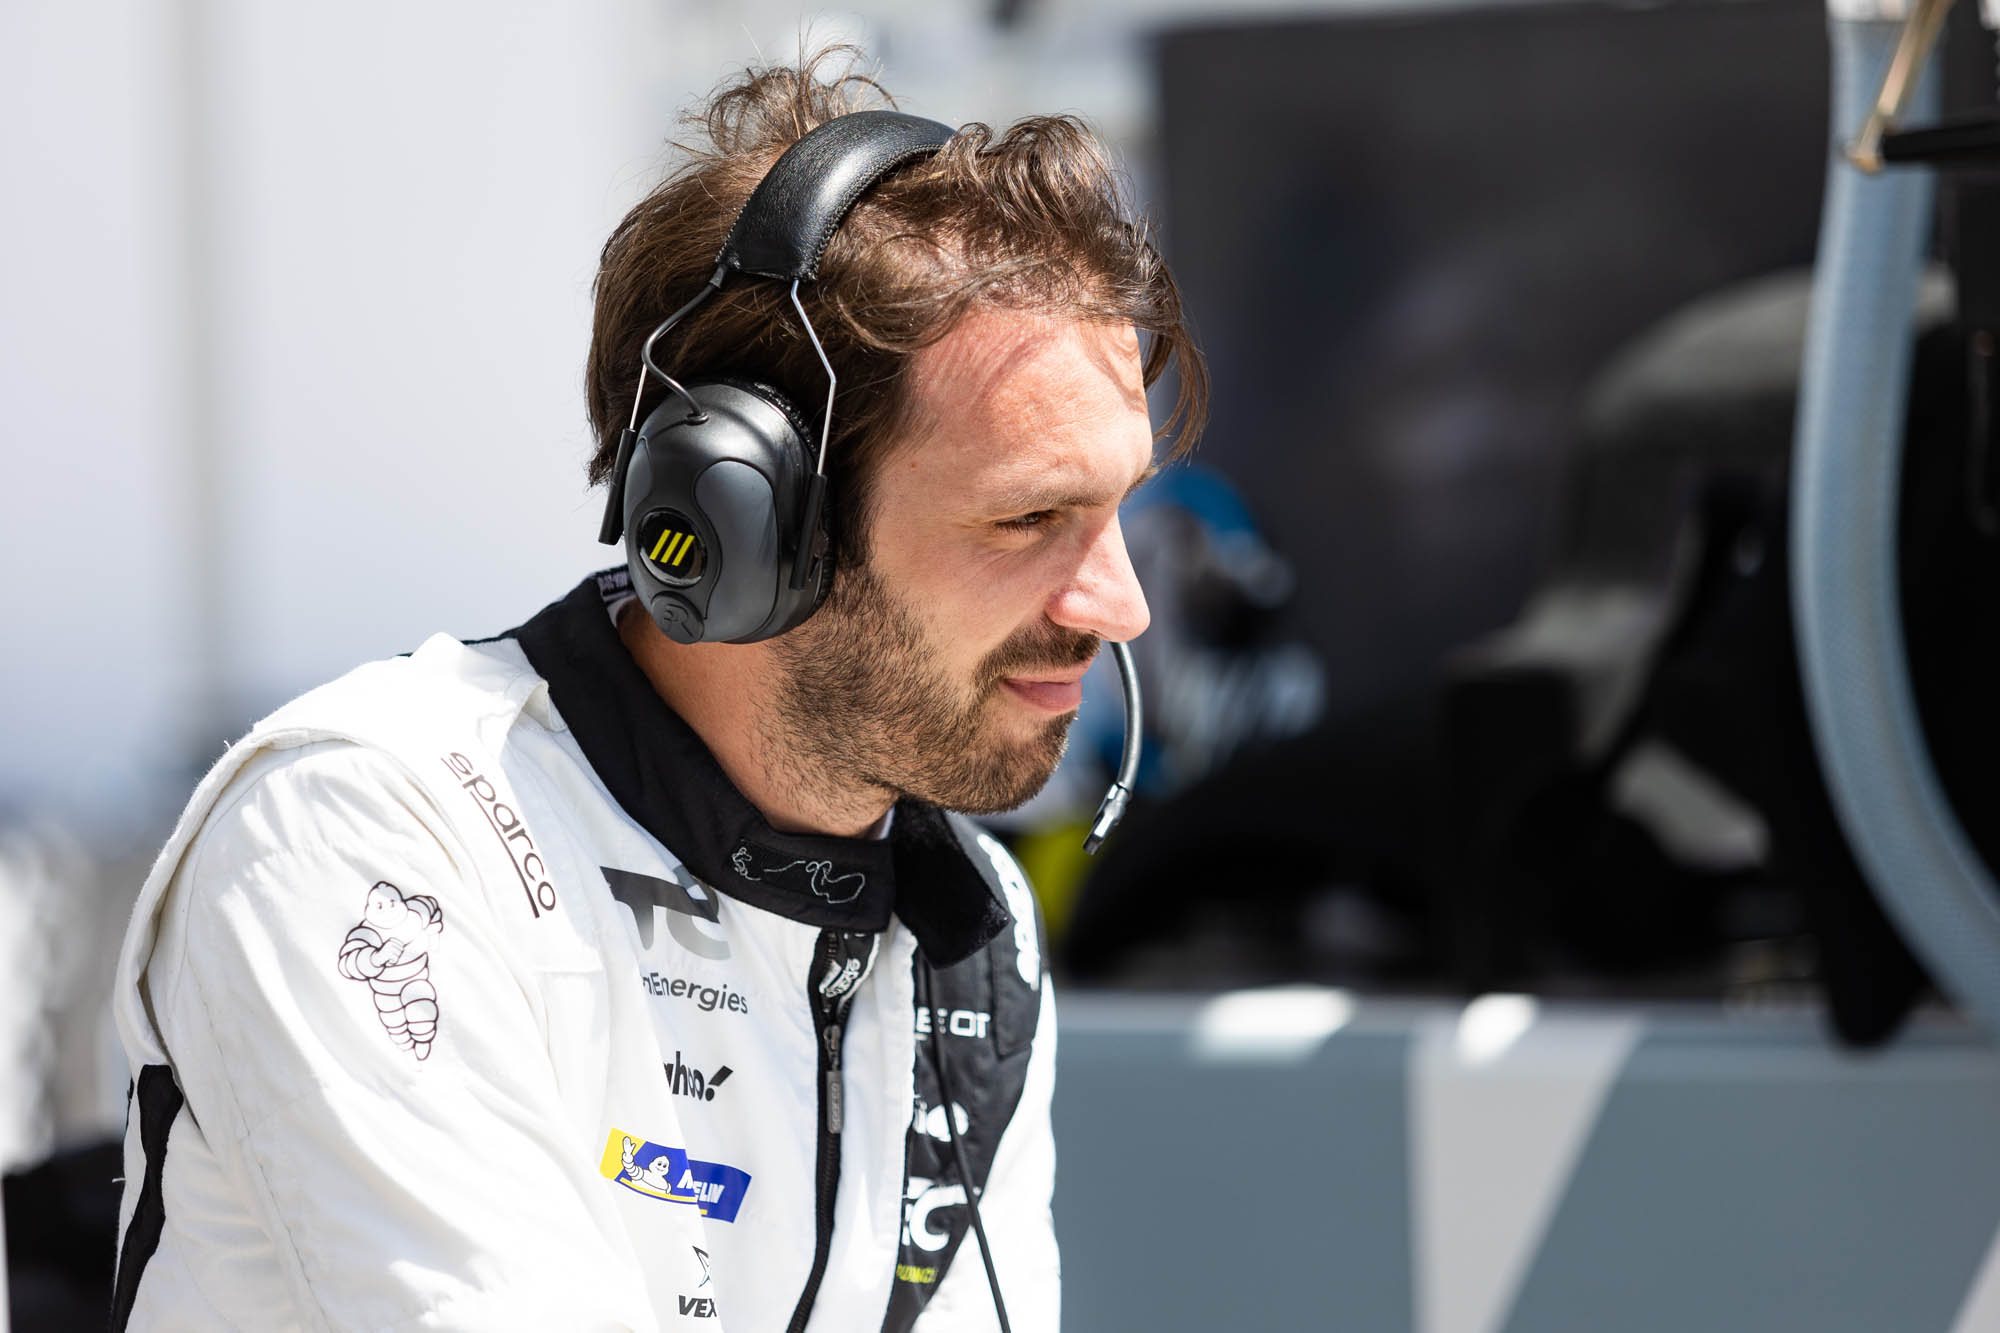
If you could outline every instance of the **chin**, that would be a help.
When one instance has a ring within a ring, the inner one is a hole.
[[[946,791],[939,793],[944,799],[930,798],[934,804],[966,815],[990,815],[1011,812],[1038,794],[1050,779],[1066,751],[1069,728],[1075,717],[1073,712],[1046,723],[1025,741],[990,747],[977,759],[967,754],[964,766]]]

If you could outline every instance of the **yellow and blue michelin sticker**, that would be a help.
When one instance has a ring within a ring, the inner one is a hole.
[[[611,1129],[600,1165],[601,1175],[635,1192],[662,1201],[698,1206],[703,1216],[724,1222],[734,1222],[752,1180],[751,1174],[733,1166],[691,1158],[684,1150],[647,1141],[615,1128]]]

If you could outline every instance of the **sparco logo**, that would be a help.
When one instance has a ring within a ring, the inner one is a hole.
[[[478,772],[470,759],[462,753],[453,752],[441,760],[463,788],[469,793],[506,851],[528,898],[532,914],[537,918],[545,911],[553,911],[557,903],[556,893],[548,877],[547,867],[520,813],[500,799],[494,783]]]
[[[663,1065],[670,1089],[674,1094],[713,1102],[718,1088],[729,1079],[733,1071],[728,1065],[721,1066],[711,1075],[705,1075],[700,1071],[684,1063],[681,1052],[677,1050],[673,1061]]]
[[[915,1034],[920,1037],[929,1037],[934,1030],[962,1037],[987,1037],[990,1026],[990,1013],[986,1011],[939,1008],[934,1010],[920,1007],[915,1010]]]

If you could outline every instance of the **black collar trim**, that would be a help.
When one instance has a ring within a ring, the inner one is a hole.
[[[874,840],[783,833],[772,828],[730,782],[700,737],[665,704],[623,647],[607,608],[630,595],[628,573],[618,568],[589,578],[513,632],[593,769],[623,809],[709,885],[748,904],[818,927],[878,932],[887,928],[892,912],[904,921],[931,962],[944,967],[970,956],[1011,925],[1011,917],[945,812],[907,798],[898,803],[888,839]]]

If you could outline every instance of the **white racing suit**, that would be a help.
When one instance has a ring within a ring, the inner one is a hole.
[[[619,572],[595,577],[506,637],[469,645],[438,635],[409,657],[371,664],[302,697],[259,724],[203,781],[142,892],[121,953],[115,1011],[133,1075],[115,1312],[117,1328],[952,1330],[998,1327],[950,1139],[957,1129],[1014,1329],[1056,1328],[1059,1273],[1051,1220],[1054,1021],[1030,892],[1005,850],[965,820],[904,800],[879,841],[779,834],[734,790],[701,742],[656,696],[618,641],[609,611],[626,592]]]

